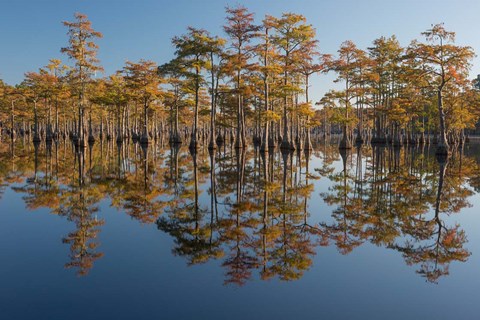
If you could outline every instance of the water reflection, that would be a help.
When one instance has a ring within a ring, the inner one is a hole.
[[[328,192],[322,194],[324,201],[333,206],[332,216],[334,221],[330,223],[320,223],[323,229],[343,254],[347,254],[366,241],[401,252],[407,264],[419,266],[417,272],[431,282],[436,282],[440,276],[448,274],[449,264],[453,261],[466,261],[471,252],[464,248],[467,241],[464,232],[458,224],[451,225],[445,220],[445,216],[460,212],[462,208],[469,206],[468,197],[472,196],[473,192],[467,182],[475,173],[477,163],[467,158],[460,152],[456,153],[450,161],[444,159],[437,161],[424,150],[414,149],[403,150],[375,146],[371,151],[371,157],[362,158],[362,148],[356,148],[355,165],[346,165],[350,156],[347,152],[342,154],[343,171],[339,172],[332,171],[327,177],[334,183]]]
[[[457,214],[470,205],[469,198],[479,189],[478,160],[469,155],[477,144],[458,150],[448,159],[436,159],[426,146],[398,148],[367,146],[340,152],[334,143],[317,143],[312,153],[275,151],[265,154],[257,148],[237,149],[226,143],[216,150],[201,149],[194,151],[166,144],[161,139],[145,147],[130,143],[117,143],[105,140],[78,151],[68,140],[44,144],[32,144],[23,140],[0,144],[0,197],[8,186],[21,195],[27,209],[49,208],[52,213],[72,221],[72,230],[61,239],[71,250],[65,266],[76,270],[78,275],[85,275],[103,255],[98,239],[104,222],[99,211],[101,200],[108,200],[112,207],[119,209],[140,223],[153,225],[173,238],[173,254],[184,258],[189,266],[217,259],[223,269],[225,283],[242,285],[251,278],[291,280],[299,279],[312,265],[313,257],[321,246],[335,246],[341,254],[347,254],[366,243],[397,251],[418,274],[433,283],[448,274],[451,262],[466,262],[470,255],[467,245],[467,234],[449,216]]]

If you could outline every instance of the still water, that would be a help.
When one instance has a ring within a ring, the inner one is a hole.
[[[100,142],[78,154],[69,141],[38,146],[19,140],[13,144],[7,141],[0,142],[0,319],[477,319],[480,312],[480,196],[480,145],[473,143],[454,153],[446,163],[438,163],[430,146],[398,149],[366,146],[340,154],[334,143],[317,143],[310,154],[299,152],[285,154],[275,151],[264,157],[256,148],[237,150],[226,144],[213,153],[201,148],[193,156],[186,147],[172,148],[160,141],[144,149],[137,145]]]

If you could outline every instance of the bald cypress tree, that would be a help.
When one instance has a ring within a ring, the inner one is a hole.
[[[97,57],[98,46],[95,42],[95,39],[101,38],[102,34],[92,28],[91,24],[86,15],[79,13],[75,13],[73,22],[66,21],[62,24],[68,28],[69,45],[61,49],[61,52],[66,54],[70,59],[74,61],[74,65],[70,73],[70,78],[76,94],[78,97],[78,124],[75,139],[76,144],[80,147],[85,147],[85,139],[84,135],[85,121],[86,89],[87,85],[91,80],[93,75],[98,71],[104,70],[99,64]]]

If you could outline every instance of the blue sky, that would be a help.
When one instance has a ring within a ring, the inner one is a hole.
[[[376,38],[396,34],[402,45],[407,45],[414,38],[422,39],[420,33],[436,23],[444,22],[446,29],[457,32],[457,43],[471,46],[480,54],[480,0],[406,0],[400,1],[382,0],[249,0],[245,1],[215,0],[68,0],[0,0],[0,78],[11,84],[20,82],[25,72],[35,70],[47,64],[50,58],[67,59],[59,51],[67,43],[66,30],[60,21],[71,20],[75,11],[87,14],[96,29],[105,35],[99,42],[100,48],[99,56],[107,74],[121,68],[126,60],[136,61],[141,58],[153,60],[160,64],[168,61],[174,53],[169,40],[174,36],[184,33],[187,25],[207,29],[212,33],[221,35],[225,16],[224,9],[226,5],[242,4],[254,12],[259,22],[267,14],[278,16],[283,12],[293,12],[303,14],[316,29],[321,51],[325,53],[335,53],[342,41],[351,40],[364,50]],[[316,77],[312,84],[312,98],[317,100],[332,86],[333,75]],[[480,72],[480,59],[475,58],[472,77]]]

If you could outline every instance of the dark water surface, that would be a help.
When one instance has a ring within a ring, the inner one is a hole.
[[[366,146],[341,155],[335,145],[318,143],[311,154],[273,152],[264,157],[253,147],[243,152],[225,145],[210,155],[207,149],[201,149],[193,156],[186,147],[172,148],[159,142],[143,150],[139,145],[98,142],[81,155],[68,141],[37,146],[19,140],[14,145],[0,141],[0,319],[477,319],[480,313],[480,198],[479,145],[472,144],[454,153],[446,163],[439,163],[428,146],[397,149]]]

